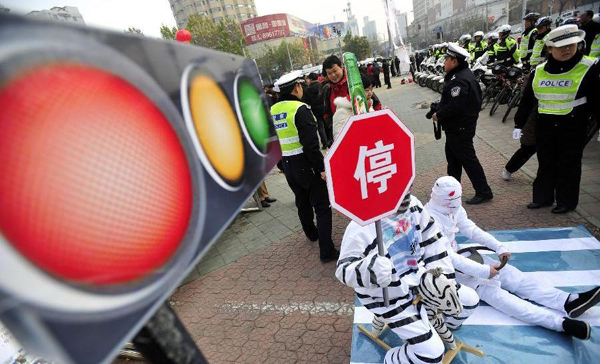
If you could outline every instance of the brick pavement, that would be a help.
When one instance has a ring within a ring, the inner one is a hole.
[[[240,363],[349,363],[353,311],[353,290],[340,284],[334,276],[335,263],[322,264],[318,259],[318,247],[305,238],[299,226],[291,195],[281,174],[276,171],[267,177],[267,184],[272,195],[280,200],[261,213],[246,214],[238,217],[199,265],[194,275],[172,295],[170,302],[211,364]],[[505,183],[497,172],[506,162],[506,157],[477,137],[475,147],[496,197],[489,203],[477,206],[468,206],[467,210],[479,225],[486,229],[513,229],[587,224],[588,229],[594,229],[577,213],[559,216],[551,214],[549,210],[533,211],[524,208],[523,202],[529,200],[532,179],[525,175],[516,175],[513,181]],[[427,111],[414,107],[418,103],[436,96],[427,90],[413,85],[399,85],[399,79],[393,79],[393,90],[376,90],[384,105],[392,108],[416,135],[416,158],[418,175],[415,182],[414,193],[425,204],[435,178],[445,174],[446,166],[443,150],[443,140],[434,141],[431,123],[423,117]],[[333,227],[333,240],[339,246],[348,219],[334,212]],[[466,175],[463,181],[466,197],[474,193]],[[596,236],[600,236],[599,230],[593,230]]]

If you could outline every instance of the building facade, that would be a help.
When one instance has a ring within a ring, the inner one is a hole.
[[[367,16],[363,17],[363,19],[364,24],[363,31],[363,36],[364,36],[370,41],[377,41],[377,36],[376,21],[374,20],[369,20],[369,16]]]
[[[409,15],[405,12],[396,11],[396,20],[398,29],[403,41],[405,42],[407,37],[408,16]]]
[[[48,19],[58,21],[72,22],[76,23],[85,24],[83,17],[79,11],[77,7],[67,6],[61,7],[53,7],[48,10],[33,11],[29,12],[26,16],[44,19]]]
[[[197,14],[208,17],[214,22],[218,22],[228,18],[240,23],[257,16],[256,6],[254,0],[169,0],[172,11],[178,27],[185,27],[190,16]]]

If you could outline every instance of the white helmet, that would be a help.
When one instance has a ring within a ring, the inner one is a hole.
[[[491,32],[488,37],[491,39],[496,40],[498,40],[499,36],[500,35],[496,32]]]
[[[512,30],[511,26],[507,24],[506,24],[497,28],[496,31],[499,35],[509,35]],[[508,33],[509,34],[504,34],[504,33]]]
[[[484,34],[482,31],[478,31],[474,33],[473,36],[474,38],[479,36],[483,38]]]
[[[459,43],[464,43],[471,40],[471,36],[469,34],[466,34],[462,35],[459,39]]]
[[[448,43],[445,42],[441,44],[442,48],[447,48],[448,47]]]

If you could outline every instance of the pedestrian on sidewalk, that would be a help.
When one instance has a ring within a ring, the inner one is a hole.
[[[336,260],[339,255],[333,244],[332,237],[332,212],[329,200],[325,174],[324,158],[319,149],[316,120],[309,107],[301,101],[304,93],[301,71],[295,71],[282,76],[276,83],[280,90],[281,101],[274,105],[271,109],[276,131],[280,141],[282,153],[283,170],[287,181],[295,196],[295,202],[302,227],[305,234],[311,241],[319,241],[320,259],[324,263]],[[315,228],[314,219],[316,213],[317,226]]]
[[[566,213],[575,209],[579,201],[579,192],[581,179],[583,150],[587,140],[587,121],[590,114],[597,112],[597,107],[600,103],[600,90],[599,68],[597,59],[586,56],[578,48],[578,44],[584,40],[585,32],[578,29],[576,25],[565,25],[549,32],[546,44],[549,53],[547,61],[537,66],[532,73],[524,90],[520,105],[515,116],[515,122],[525,119],[537,108],[536,141],[539,165],[536,178],[533,184],[533,200],[527,207],[532,210],[557,203],[552,212],[558,214]]]
[[[432,116],[434,121],[439,121],[446,134],[445,152],[448,164],[448,174],[460,181],[463,167],[475,189],[475,196],[465,202],[468,204],[479,204],[493,199],[493,193],[488,183],[483,169],[476,155],[473,143],[473,139],[475,135],[477,121],[482,102],[482,93],[478,82],[473,73],[468,67],[470,56],[469,52],[454,43],[449,43],[444,64],[446,73],[442,95],[436,113]]]
[[[323,68],[321,76],[322,80],[320,84],[319,99],[323,106],[323,117],[324,127],[329,145],[330,147],[334,140],[332,114],[329,101],[331,94],[331,84],[326,72]]]
[[[270,207],[270,204],[276,202],[277,200],[269,195],[265,181],[263,181],[257,190],[258,196],[260,201],[263,208]]]
[[[376,61],[374,61],[372,67],[372,75],[374,79],[375,82],[374,85],[375,88],[381,88],[382,86],[380,78],[381,69]]]
[[[313,114],[317,120],[318,128],[318,134],[321,141],[322,149],[325,150],[333,143],[328,138],[325,129],[323,114],[324,105],[321,93],[321,85],[318,81],[318,75],[315,73],[310,73],[307,78],[308,87],[306,90],[305,101],[311,108]]]
[[[384,81],[387,86],[387,89],[391,89],[392,88],[390,78],[390,67],[387,60],[383,60],[383,67],[382,65],[384,77]]]

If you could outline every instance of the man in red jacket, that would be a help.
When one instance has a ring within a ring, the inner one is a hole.
[[[323,63],[323,69],[326,73],[330,84],[330,91],[329,98],[325,100],[323,118],[326,120],[331,120],[336,110],[336,106],[333,101],[338,97],[344,97],[349,99],[349,94],[347,78],[341,61],[336,55],[332,55],[327,57]]]

